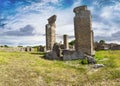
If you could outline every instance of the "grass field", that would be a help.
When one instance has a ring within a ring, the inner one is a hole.
[[[97,59],[97,63],[103,64],[106,66],[98,69],[94,69],[93,66],[94,65],[83,65],[81,64],[81,60],[67,61],[52,61],[41,58],[43,55],[43,53],[35,53],[17,52],[4,52],[0,51],[0,86],[120,86],[120,51],[100,51],[96,52],[95,58]]]

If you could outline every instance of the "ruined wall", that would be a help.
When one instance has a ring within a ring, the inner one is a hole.
[[[87,6],[79,6],[78,8],[77,6],[74,10],[75,15],[74,19],[74,23],[75,37],[75,47],[76,51],[80,52],[80,51],[84,53],[86,53],[90,55],[94,54],[93,53],[93,32],[91,28],[92,28],[91,19],[91,14],[89,10],[87,10]]]
[[[56,35],[55,37],[56,32],[55,27],[56,29],[56,24],[55,23],[56,19],[56,15],[51,16],[48,20],[48,24],[46,26],[46,50],[52,50],[53,46],[56,41]]]

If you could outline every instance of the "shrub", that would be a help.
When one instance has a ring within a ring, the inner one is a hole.
[[[80,62],[83,64],[88,64],[88,63],[87,59],[84,59]]]

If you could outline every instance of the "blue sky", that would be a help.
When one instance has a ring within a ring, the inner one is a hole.
[[[56,29],[57,41],[62,41],[62,37],[64,34],[68,34],[69,36],[69,41],[73,40],[74,38],[74,26],[73,21],[74,15],[73,11],[74,7],[76,7],[82,5],[87,5],[89,10],[91,11],[92,17],[92,28],[94,32],[95,40],[96,41],[98,41],[102,39],[105,40],[110,43],[110,42],[119,43],[120,45],[120,0],[0,0],[0,45],[7,45],[14,46],[23,45],[27,46],[34,45],[45,45],[45,25],[48,23],[47,20],[49,17],[55,14],[57,15],[57,19],[56,24],[57,25]]]

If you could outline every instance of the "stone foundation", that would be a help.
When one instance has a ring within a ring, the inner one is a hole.
[[[46,52],[45,58],[47,59],[54,60],[61,60],[65,61],[66,60],[70,60],[83,59],[84,57],[84,53],[80,52],[78,52],[70,50],[62,50],[60,54],[62,55],[60,56],[59,57],[58,52],[54,51],[50,51]]]
[[[84,58],[84,54],[82,52],[78,52],[70,50],[63,50],[62,55],[63,53],[63,60],[70,60],[83,59]]]
[[[47,53],[46,51],[45,58],[45,59],[54,60],[62,60],[62,57],[58,57],[56,52],[54,51],[48,51]]]

